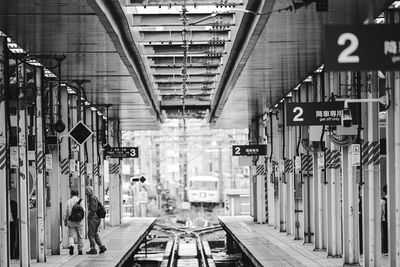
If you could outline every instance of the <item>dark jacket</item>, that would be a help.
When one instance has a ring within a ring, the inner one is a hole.
[[[88,220],[94,219],[95,220],[99,219],[96,213],[96,212],[98,208],[98,198],[93,194],[90,198],[89,196],[87,200],[88,204]]]

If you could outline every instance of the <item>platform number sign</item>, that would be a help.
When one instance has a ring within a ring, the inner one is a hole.
[[[325,68],[329,71],[362,70],[400,70],[400,34],[400,24],[375,24],[373,25],[325,25],[325,44],[324,48],[325,62]]]
[[[139,148],[137,147],[108,147],[110,148],[106,149],[106,156],[110,157],[111,158],[138,158],[139,156]]]
[[[267,145],[233,145],[232,148],[232,155],[235,156],[249,156],[262,155],[266,155],[267,147]]]

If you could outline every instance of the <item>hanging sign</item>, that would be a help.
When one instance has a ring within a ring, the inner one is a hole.
[[[232,155],[235,156],[251,156],[262,155],[266,155],[267,151],[267,145],[233,145],[232,148]]]
[[[75,141],[77,143],[80,145],[81,145],[87,141],[88,139],[93,133],[82,121],[79,121],[71,130],[69,133],[69,134]]]
[[[139,148],[137,147],[110,147],[105,150],[105,154],[107,157],[114,158],[138,158],[139,156]]]
[[[400,34],[400,24],[370,24],[368,25],[325,25],[325,44],[324,49],[325,58],[324,62],[326,70],[333,71],[360,70],[400,70]]]
[[[341,125],[341,118],[343,114],[344,101],[338,101],[334,102],[318,102],[296,103],[286,103],[286,122],[288,126],[293,126],[326,125]],[[353,121],[353,125],[357,124],[358,118],[358,104],[351,103],[349,106],[352,115]]]

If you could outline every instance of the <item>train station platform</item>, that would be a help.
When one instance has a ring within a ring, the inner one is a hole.
[[[53,255],[47,256],[47,261],[39,263],[35,260],[31,260],[31,266],[42,267],[40,266],[53,267],[61,266],[65,267],[80,266],[94,266],[98,267],[103,266],[122,266],[125,261],[137,250],[139,246],[145,239],[147,235],[152,229],[155,223],[155,218],[128,218],[123,220],[122,224],[118,226],[108,226],[100,231],[100,236],[107,249],[106,253],[94,255],[88,255],[84,252],[89,251],[89,239],[84,239],[83,255],[77,255],[77,251],[75,248],[75,254],[71,256],[68,249],[61,249],[61,255]],[[11,264],[11,266],[19,266],[19,263],[15,262],[15,264]]]
[[[327,258],[325,251],[313,251],[313,244],[307,245],[303,245],[303,240],[294,240],[292,236],[279,232],[271,226],[264,224],[259,224],[254,222],[252,217],[248,216],[227,216],[225,217],[219,217],[220,224],[227,233],[239,247],[242,252],[247,256],[254,266],[305,266],[310,267],[319,266],[324,267],[343,266],[343,260],[340,258]]]

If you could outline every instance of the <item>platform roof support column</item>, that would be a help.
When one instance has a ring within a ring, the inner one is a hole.
[[[78,167],[79,178],[80,198],[82,198],[84,203],[87,203],[86,191],[86,166],[85,151],[87,140],[86,142],[80,145],[79,146],[78,159],[78,163],[79,169]],[[78,83],[77,98],[76,97],[77,117],[77,124],[81,121],[86,124],[85,121],[85,108],[82,102],[82,83]],[[86,236],[87,232],[87,225],[85,222],[84,232],[84,236]],[[85,216],[85,221],[86,223],[87,216]]]
[[[342,215],[341,204],[341,193],[340,188],[341,182],[341,178],[338,166],[330,166],[326,171],[328,185],[327,198],[328,226],[328,243],[327,250],[328,256],[332,257],[341,256],[342,254],[342,244],[341,221]],[[339,88],[339,84],[338,73],[334,72],[330,72],[326,74],[326,79],[329,95],[334,94],[341,94],[335,91],[335,89]],[[332,142],[327,143],[327,148],[331,151],[336,151],[337,154],[341,149]]]
[[[20,258],[21,266],[30,266],[30,233],[29,229],[30,221],[29,211],[28,190],[29,185],[28,152],[27,114],[26,85],[26,79],[25,64],[20,62],[19,61],[18,72],[18,80],[19,100],[17,106],[18,136],[18,147],[19,167],[17,173],[19,185],[19,216],[20,222],[19,241]]]
[[[90,109],[89,112],[91,112],[92,120],[92,129],[93,133],[91,143],[92,141],[93,153],[92,151],[93,157],[93,161],[92,159],[93,165],[93,186],[95,195],[98,196],[99,200],[102,201],[100,195],[99,171],[98,158],[99,160],[98,153],[98,143],[97,122],[97,112]]]
[[[302,198],[301,200],[303,208],[303,213],[302,220],[300,220],[300,224],[302,224],[303,232],[301,235],[303,238],[304,243],[313,243],[313,238],[311,224],[312,205],[311,190],[312,176],[312,172],[307,168],[301,168],[300,175],[301,186],[302,194]],[[310,83],[302,83],[298,90],[299,97],[299,102],[309,102],[309,95]],[[301,143],[304,140],[309,140],[308,126],[300,126],[299,129],[299,134],[301,138]],[[300,146],[300,155],[302,159],[309,155],[307,151]]]
[[[103,138],[104,139],[101,129],[102,129],[104,121],[102,117],[97,114],[99,113],[95,112],[94,117],[95,115],[96,125],[96,132],[97,136],[96,141],[96,145],[98,153],[97,156],[98,169],[99,189],[99,199],[104,205],[105,185],[106,176],[105,165],[106,161],[104,159]],[[105,219],[101,220],[101,228],[105,228]],[[109,181],[109,177],[107,177],[108,182]],[[107,169],[108,167],[108,161],[107,163]],[[108,168],[107,170],[107,176],[108,174]]]
[[[380,266],[381,258],[381,219],[380,196],[380,170],[379,165],[374,162],[368,162],[368,166],[364,166],[365,181],[364,188],[364,212],[363,216],[364,224],[363,237],[364,244],[363,249],[364,261],[367,266]],[[367,140],[369,144],[377,141],[379,146],[379,103],[368,103],[366,105],[367,125],[364,125],[364,144]],[[362,82],[368,98],[378,98],[378,86],[379,88],[377,73],[367,73],[367,77]]]
[[[265,176],[264,172],[262,172],[258,173],[256,169],[257,194],[257,210],[258,214],[257,218],[257,222],[262,224],[266,222],[265,204],[265,200],[267,196],[266,194],[265,185]],[[262,122],[260,122],[261,118],[260,118],[258,122],[257,127],[258,133],[257,144],[263,144],[265,139],[265,135],[264,126]],[[263,166],[265,170],[265,156],[259,156],[257,163],[257,166]]]
[[[324,193],[323,195],[324,186],[322,182],[322,169],[320,168],[318,163],[321,150],[319,148],[315,147],[313,151],[313,189],[314,217],[314,222],[315,250],[320,250],[324,248],[324,233],[323,216],[324,204],[323,199]],[[313,96],[311,99],[316,102],[321,101],[321,91],[320,87],[321,83],[320,78],[320,74],[315,74],[313,77]],[[319,136],[320,132],[319,128],[310,128],[310,135],[312,131],[319,131],[311,134]],[[314,140],[310,140],[310,145]]]
[[[60,179],[60,193],[62,209],[61,211],[64,217],[65,216],[66,204],[67,200],[72,196],[70,196],[71,186],[71,176],[69,168],[70,168],[70,148],[69,144],[71,139],[67,137],[69,132],[68,121],[68,111],[69,105],[67,88],[64,86],[60,88],[60,119],[65,125],[65,129],[60,134],[60,136],[64,136],[59,140],[60,154],[60,167],[59,171]],[[68,228],[62,223],[63,235],[63,239],[62,244],[63,248],[68,248]]]
[[[35,111],[36,123],[36,185],[37,192],[36,190],[37,224],[37,239],[36,249],[37,253],[36,257],[38,262],[46,262],[45,237],[45,209],[46,205],[45,200],[45,180],[44,182],[45,174],[45,157],[44,136],[45,128],[43,112],[43,68],[35,68],[36,84],[36,107]]]
[[[387,206],[388,216],[387,214],[388,222],[389,256],[389,266],[398,266],[400,263],[400,245],[396,241],[400,240],[400,185],[400,181],[398,178],[400,174],[400,127],[399,123],[400,117],[400,72],[386,72],[386,87],[390,88],[391,104],[387,110],[386,127],[387,156],[386,160],[387,174],[387,197],[388,201]]]
[[[121,213],[123,205],[122,198],[122,185],[121,178],[116,166],[119,166],[119,159],[109,159],[112,167],[109,178],[110,207],[110,225],[113,226],[120,225],[121,223],[122,213]],[[117,134],[119,134],[117,131],[117,120],[112,120],[114,121],[109,120],[108,131],[109,129],[109,144],[113,147],[118,146],[117,139]]]
[[[356,169],[352,165],[352,153],[351,146],[343,147],[342,156],[342,165],[343,181],[342,185],[343,199],[343,235],[344,249],[343,254],[344,264],[359,264],[360,251],[359,246],[359,215],[358,186],[356,182]]]
[[[286,229],[288,235],[293,235],[295,226],[294,219],[294,175],[293,171],[288,170],[287,174],[285,172],[286,177],[287,185],[286,183],[287,189],[287,225]],[[287,153],[285,153],[287,160],[293,160],[294,152],[294,148],[293,150],[295,139],[295,135],[294,130],[295,130],[293,126],[287,126],[286,141],[287,146],[286,149]],[[285,102],[292,102],[288,97]]]
[[[280,186],[279,177],[279,170],[278,166],[279,158],[279,151],[280,147],[279,146],[280,142],[279,133],[278,118],[277,113],[278,113],[277,109],[272,112],[276,114],[271,114],[272,126],[272,148],[271,146],[272,154],[272,168],[271,170],[273,178],[273,190],[274,206],[272,207],[274,211],[274,224],[275,228],[280,229],[280,209],[279,190]]]
[[[7,69],[6,42],[6,37],[0,36],[0,85],[3,89],[0,96],[0,171],[0,266],[9,266],[9,250],[10,244],[8,240],[9,219],[8,217],[9,211],[8,182],[8,172],[7,159],[8,155],[7,124],[8,119],[7,104],[7,99],[8,85],[4,74],[8,71]]]
[[[400,239],[400,162],[400,72],[392,72],[387,75],[388,84],[391,89],[391,104],[387,112],[387,171],[388,175],[387,179],[388,199],[388,204],[387,208],[388,212],[388,225],[389,247],[389,254],[390,266],[398,266],[400,263],[400,243],[398,242]]]
[[[395,172],[392,178],[395,179],[395,190],[393,194],[389,198],[392,202],[395,209],[395,221],[396,235],[395,233],[396,241],[396,246],[395,251],[397,256],[396,259],[396,266],[400,264],[400,210],[400,156],[400,73],[396,71],[395,76],[393,95],[394,94],[393,100],[394,110],[393,114],[394,128],[394,142],[395,146],[394,153],[395,161],[394,159]]]
[[[275,160],[273,152],[274,143],[276,139],[274,135],[275,130],[274,125],[276,120],[274,115],[268,114],[267,124],[266,128],[268,132],[267,135],[268,137],[267,144],[269,148],[269,152],[266,169],[267,171],[266,175],[267,183],[266,181],[267,187],[268,209],[268,225],[276,225],[275,222],[277,211],[276,213],[275,198],[275,189],[274,166],[271,162]]]
[[[259,193],[258,186],[257,188],[257,183],[256,166],[259,160],[258,157],[253,156],[252,159],[252,164],[250,168],[250,173],[251,181],[250,183],[252,191],[251,190],[252,206],[252,211],[253,219],[256,223],[258,220],[258,215],[259,217],[258,210],[258,201],[257,197]],[[257,141],[258,135],[258,121],[257,119],[253,119],[250,126],[249,131],[249,140],[250,144],[257,144],[258,140]]]
[[[275,177],[279,179],[279,186],[278,184],[279,190],[278,196],[279,202],[279,226],[280,232],[286,232],[286,180],[284,170],[284,157],[285,153],[284,148],[285,141],[284,138],[285,132],[283,107],[281,103],[279,110],[278,134],[279,138],[278,162],[279,164],[279,177]]]
[[[294,238],[296,240],[302,240],[304,237],[304,209],[303,207],[304,203],[302,198],[301,181],[301,175],[295,165],[296,161],[296,157],[300,156],[301,147],[299,142],[299,138],[301,138],[301,126],[292,126],[293,131],[292,146],[292,154],[291,152],[293,163],[293,188],[292,186],[293,192],[293,214],[294,222],[293,220]],[[292,99],[296,102],[301,102],[301,93],[298,89],[297,91],[293,91],[293,95]]]
[[[53,145],[51,151],[52,163],[52,167],[49,171],[50,202],[50,218],[51,224],[50,228],[51,232],[51,251],[52,255],[59,255],[60,253],[60,215],[60,189],[59,164],[59,145]],[[51,93],[53,106],[51,107],[53,111],[57,111],[59,103],[58,96],[58,88],[53,86],[49,89],[53,92]],[[54,114],[53,122],[55,122],[57,118],[57,114]],[[60,136],[61,135],[57,134],[57,140],[60,140]]]
[[[92,186],[93,188],[97,187],[94,182],[93,171],[94,155],[93,151],[94,135],[93,135],[86,141],[85,146],[85,154],[87,154],[86,163],[86,177],[88,185]],[[86,118],[85,122],[89,129],[93,132],[93,126],[92,111],[89,106],[84,109],[84,114]],[[98,197],[98,194],[95,195]],[[96,192],[95,188],[94,191]]]

